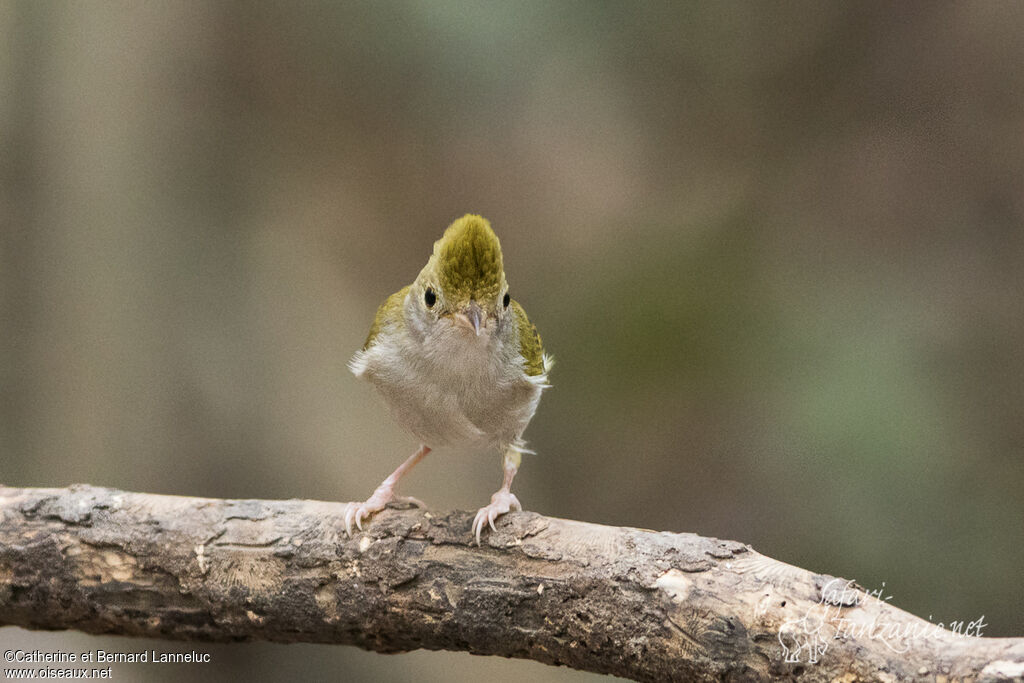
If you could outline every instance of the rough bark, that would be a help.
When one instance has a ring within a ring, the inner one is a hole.
[[[520,513],[504,516],[479,548],[472,544],[470,512],[433,513],[417,509],[388,509],[376,516],[363,532],[348,539],[343,530],[344,504],[308,501],[218,500],[134,493],[84,486],[63,489],[0,488],[0,624],[195,641],[260,640],[349,644],[384,653],[435,648],[523,658],[639,680],[758,680],[800,677],[806,680],[1019,679],[1024,672],[1024,638],[989,639],[934,632],[932,625],[831,577],[800,569],[758,554],[744,544],[692,535],[605,526]]]

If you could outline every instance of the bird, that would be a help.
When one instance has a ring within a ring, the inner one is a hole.
[[[435,448],[452,447],[495,452],[501,456],[503,479],[501,487],[476,514],[471,529],[479,546],[485,526],[496,532],[495,519],[523,507],[510,489],[524,453],[531,453],[522,436],[537,409],[543,391],[551,386],[547,378],[554,359],[544,352],[540,336],[521,305],[510,296],[500,243],[488,220],[479,215],[467,214],[451,223],[434,245],[432,254],[413,283],[392,294],[379,307],[364,344],[348,364],[355,377],[368,380],[382,396],[392,418],[419,440],[419,448],[384,480],[366,501],[349,504],[344,517],[347,535],[393,500],[426,507],[420,500],[396,494],[398,481]]]

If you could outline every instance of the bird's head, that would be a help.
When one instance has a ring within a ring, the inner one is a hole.
[[[499,240],[486,219],[477,215],[467,214],[450,225],[434,246],[433,253],[412,287],[411,295],[417,299],[417,313],[427,324],[446,323],[460,329],[462,333],[481,337],[491,334],[499,321],[505,314],[510,302]]]

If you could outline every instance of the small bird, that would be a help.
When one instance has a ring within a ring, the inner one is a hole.
[[[503,485],[478,512],[472,526],[478,546],[483,529],[502,514],[523,508],[510,488],[526,449],[522,434],[535,413],[543,390],[547,387],[552,359],[544,353],[540,337],[520,304],[510,297],[499,240],[486,218],[468,214],[453,222],[434,245],[433,254],[414,282],[388,297],[378,310],[363,347],[348,363],[355,376],[369,380],[380,391],[393,418],[422,442],[417,451],[384,480],[364,503],[351,503],[346,511],[346,530],[351,536],[353,523],[362,531],[362,521],[395,500],[424,505],[416,499],[398,496],[394,490],[401,477],[434,448],[452,446],[495,450],[503,457]]]

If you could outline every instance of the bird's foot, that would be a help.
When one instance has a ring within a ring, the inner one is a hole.
[[[391,487],[379,487],[367,500],[361,503],[348,503],[345,515],[345,525],[347,534],[352,537],[353,531],[353,524],[362,532],[362,522],[369,519],[373,514],[382,510],[391,502],[406,502],[422,508],[427,507],[422,501],[410,496],[398,496]]]
[[[476,515],[472,527],[474,532],[477,545],[481,544],[481,534],[485,526],[489,525],[492,530],[496,531],[494,520],[500,516],[509,512],[522,510],[522,506],[514,494],[507,490],[503,489],[493,494],[490,504],[480,509]]]

